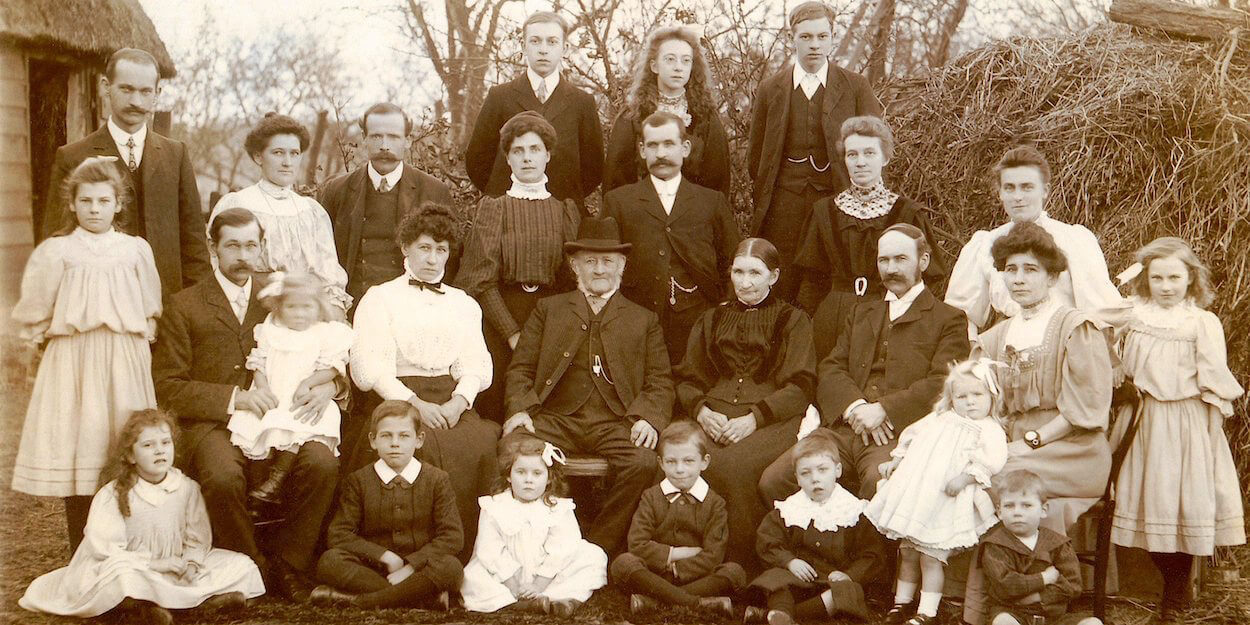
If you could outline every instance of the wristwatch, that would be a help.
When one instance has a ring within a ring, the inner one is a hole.
[[[1028,430],[1023,435],[1023,440],[1032,448],[1036,449],[1042,447],[1042,441],[1039,433],[1035,430]]]

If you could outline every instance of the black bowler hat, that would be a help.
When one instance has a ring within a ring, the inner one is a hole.
[[[570,255],[579,251],[628,253],[632,248],[632,243],[621,243],[618,223],[613,217],[587,218],[582,220],[579,227],[577,240],[564,242],[564,252]]]

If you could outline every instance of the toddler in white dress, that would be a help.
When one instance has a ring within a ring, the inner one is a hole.
[[[975,546],[982,535],[998,522],[989,493],[992,477],[1002,469],[1008,458],[1008,440],[1000,420],[1004,407],[991,360],[963,361],[952,368],[933,412],[903,430],[889,462],[881,464],[882,483],[862,513],[889,539],[900,540],[900,563],[895,601],[886,621],[901,622],[914,610],[915,615],[908,623],[920,625],[936,618],[944,582],[944,568],[950,553]],[[921,592],[918,604],[913,603],[918,584]]]
[[[473,555],[465,570],[461,591],[466,609],[479,612],[492,612],[514,604],[520,609],[567,617],[607,582],[607,556],[601,548],[582,538],[574,512],[573,499],[559,496],[564,489],[561,470],[566,458],[561,450],[527,433],[510,435],[500,459],[502,486],[496,495],[479,497],[481,512]]]
[[[340,439],[341,414],[337,405],[331,401],[317,414],[305,414],[292,410],[294,398],[346,374],[346,366],[354,334],[345,323],[334,321],[330,302],[319,279],[308,274],[287,274],[275,271],[258,295],[262,304],[271,311],[266,320],[254,329],[256,344],[245,364],[253,373],[252,391],[260,390],[262,398],[271,406],[262,416],[245,409],[235,409],[227,425],[233,443],[251,460],[273,459],[268,478],[248,495],[267,503],[277,500],[280,488],[301,446],[313,442],[325,445],[337,456]]]

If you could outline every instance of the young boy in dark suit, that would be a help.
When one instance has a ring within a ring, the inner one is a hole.
[[[345,603],[364,608],[418,607],[431,604],[448,610],[448,592],[459,588],[464,570],[456,555],[462,548],[463,535],[454,492],[444,470],[419,462],[413,455],[424,443],[424,433],[416,410],[407,402],[389,399],[378,406],[372,414],[369,436],[371,447],[379,453],[379,460],[350,474],[342,483],[339,507],[329,527],[327,541],[330,548],[319,559],[316,576],[324,583],[311,593],[313,603]]]
[[[562,76],[560,71],[569,28],[565,20],[553,12],[538,12],[529,16],[523,24],[523,50],[528,67],[525,74],[489,90],[475,123],[465,154],[466,170],[473,184],[484,194],[494,197],[502,196],[511,185],[511,171],[499,142],[501,128],[513,116],[525,110],[537,111],[553,125],[558,138],[547,171],[549,192],[558,200],[571,199],[586,213],[584,199],[600,185],[603,176],[604,158],[603,136],[596,103],[592,95],[578,88]]]
[[[701,427],[692,421],[684,420],[669,425],[660,435],[657,450],[665,480],[645,491],[633,518],[628,537],[628,551],[614,559],[610,571],[614,582],[631,591],[630,611],[636,613],[657,607],[657,600],[667,604],[707,607],[732,617],[732,603],[727,595],[745,584],[745,572],[739,564],[723,561],[729,532],[725,500],[711,490],[701,476],[710,461],[709,442]]]

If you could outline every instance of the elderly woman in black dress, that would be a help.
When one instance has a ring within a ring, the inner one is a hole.
[[[801,275],[798,303],[805,310],[823,317],[827,314],[831,325],[817,324],[821,327],[840,328],[851,307],[862,298],[879,299],[885,295],[877,267],[877,242],[884,230],[897,223],[909,223],[919,228],[930,242],[937,242],[921,206],[887,187],[882,178],[882,171],[894,154],[894,140],[891,129],[882,119],[872,116],[851,117],[842,124],[837,149],[843,155],[851,183],[848,188],[835,196],[820,200],[815,204],[806,234],[795,260],[795,266]],[[935,246],[923,276],[927,286],[939,293],[946,269]],[[830,348],[835,337],[829,337]]]
[[[416,407],[425,430],[425,440],[416,457],[448,472],[465,532],[466,555],[471,548],[477,527],[477,497],[489,493],[497,473],[495,446],[501,430],[497,424],[481,419],[472,407],[477,395],[492,384],[492,362],[482,334],[482,314],[478,303],[461,290],[442,282],[451,248],[456,244],[457,221],[449,209],[428,203],[420,211],[406,215],[400,223],[397,239],[404,256],[405,274],[370,288],[360,300],[353,319],[357,337],[351,352],[351,377],[362,393],[356,413],[356,428],[384,400],[403,400]],[[365,435],[357,433],[355,450],[346,464],[352,470],[375,460]]]
[[[682,176],[697,184],[728,194],[730,187],[730,160],[727,136],[710,89],[711,80],[697,33],[687,27],[672,26],[653,29],[636,59],[625,106],[612,126],[607,147],[603,193],[646,177],[646,163],[640,157],[641,123],[655,111],[667,111],[682,119],[691,145],[690,153],[682,162]]]
[[[731,269],[735,298],[706,312],[692,330],[684,360],[675,370],[678,402],[690,417],[696,420],[715,443],[709,468],[703,475],[711,487],[727,501],[730,537],[725,559],[743,564],[749,571],[756,568],[755,531],[767,510],[756,488],[763,470],[795,442],[800,420],[813,398],[816,380],[811,323],[804,312],[769,294],[780,275],[780,258],[776,247],[765,239],[749,238],[738,246]]]
[[[575,284],[564,258],[563,244],[576,238],[581,213],[573,201],[555,199],[547,189],[546,169],[557,140],[555,128],[537,112],[524,111],[511,118],[500,130],[500,143],[512,171],[512,185],[502,197],[484,197],[480,203],[456,283],[480,303],[485,320],[485,340],[494,362],[494,378],[497,382],[479,396],[477,406],[484,417],[500,422],[504,420],[504,375],[523,326],[540,298],[570,290]]]

